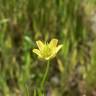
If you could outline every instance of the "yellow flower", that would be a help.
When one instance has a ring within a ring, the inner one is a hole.
[[[57,47],[58,40],[57,39],[53,39],[49,42],[51,43],[45,43],[45,44],[41,41],[40,40],[36,41],[36,43],[39,49],[33,49],[33,52],[37,54],[39,58],[46,60],[48,60],[54,58],[59,50],[61,49],[62,45],[58,45]]]

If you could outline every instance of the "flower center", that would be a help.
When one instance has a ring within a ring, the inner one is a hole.
[[[42,56],[46,58],[47,57],[51,56],[52,53],[52,49],[50,48],[48,44],[47,43],[41,51]]]

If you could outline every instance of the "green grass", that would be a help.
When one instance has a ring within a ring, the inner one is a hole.
[[[96,22],[91,22],[92,16],[93,16],[91,12],[94,12],[96,8],[96,0],[85,0],[84,2],[80,0],[8,0],[0,0],[0,96],[17,96],[21,93],[21,96],[43,96],[42,94],[50,93],[53,96],[77,96],[77,94],[81,94],[82,92],[80,90],[79,85],[81,84],[86,92],[83,94],[88,93],[92,94],[92,90],[94,90],[96,86],[96,77],[95,79],[96,71],[96,54],[95,50],[96,46],[96,39],[95,41],[96,36],[95,32],[91,29],[93,24],[95,25]],[[47,79],[44,85],[43,92],[43,93],[38,91],[40,86],[41,81],[44,76],[44,74],[46,67],[46,62],[44,61],[39,60],[35,54],[31,51],[36,47],[36,40],[49,41],[53,38],[57,38],[58,39],[60,44],[64,44],[62,49],[58,54],[51,62]],[[84,80],[84,85],[80,83]]]

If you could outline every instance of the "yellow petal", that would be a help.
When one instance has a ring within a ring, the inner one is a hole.
[[[48,60],[53,58],[57,55],[56,54],[52,54],[51,56],[45,58],[45,60]]]
[[[38,40],[37,42],[36,40],[36,43],[39,49],[42,50],[44,47],[44,45],[42,41]]]
[[[63,45],[59,45],[56,49],[55,54],[61,49]]]
[[[59,50],[61,49],[63,45],[59,45],[59,46],[55,48],[53,53],[49,56],[44,59],[47,60],[54,58]]]
[[[50,47],[53,48],[57,46],[58,40],[56,39],[52,39],[49,44]]]
[[[45,60],[49,60],[51,58],[48,57],[46,58],[45,59]]]
[[[39,56],[40,58],[41,56],[40,51],[37,49],[33,49],[33,52]]]

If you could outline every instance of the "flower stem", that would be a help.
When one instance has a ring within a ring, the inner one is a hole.
[[[49,69],[50,65],[49,67],[50,63],[48,59],[46,70],[43,78],[41,82],[41,86],[40,86],[42,91],[42,89],[43,89],[45,81],[47,77]]]

